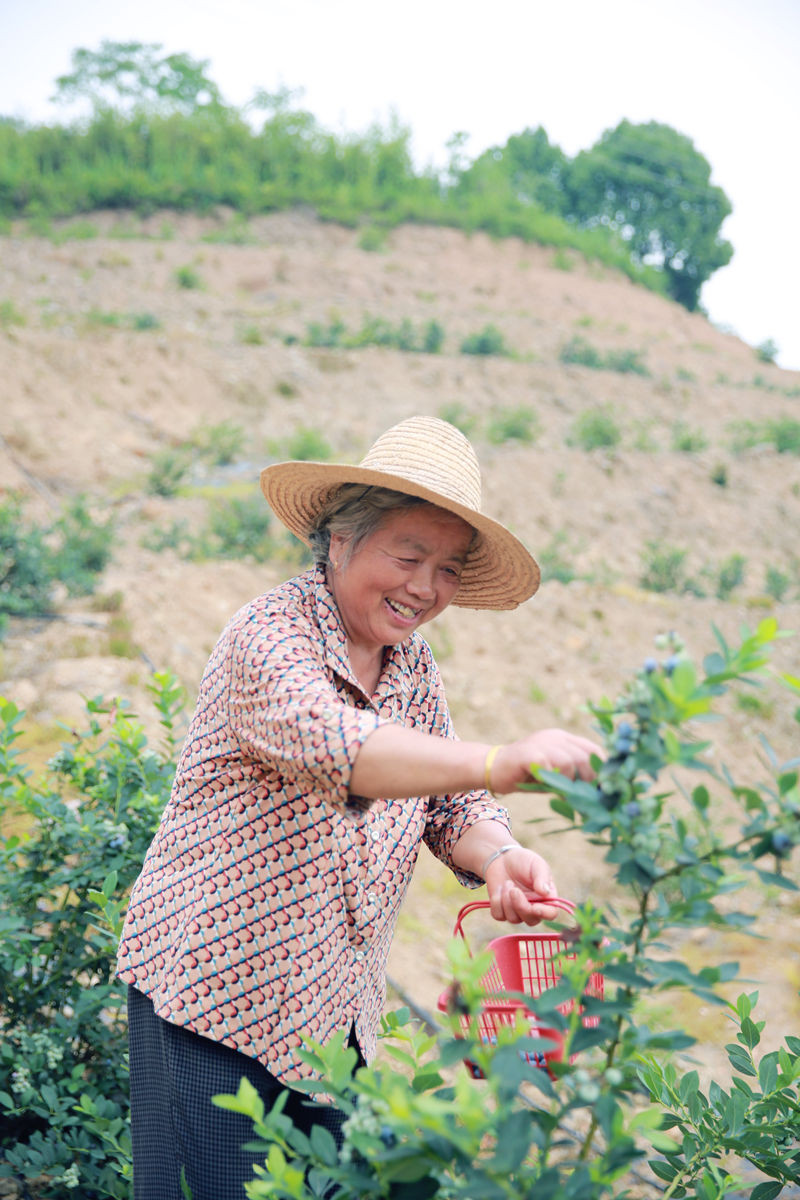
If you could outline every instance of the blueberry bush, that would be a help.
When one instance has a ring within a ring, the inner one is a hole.
[[[0,1195],[3,1177],[17,1180],[20,1195],[58,1200],[67,1198],[127,1200],[130,1194],[130,1165],[125,988],[114,979],[116,941],[127,892],[138,872],[170,789],[174,766],[174,722],[182,706],[182,692],[170,676],[156,675],[152,690],[165,735],[161,748],[150,747],[139,722],[125,707],[89,701],[87,728],[69,739],[50,763],[44,779],[32,779],[17,748],[23,714],[9,701],[0,701],[0,1099]]]
[[[800,835],[799,763],[777,764],[761,787],[737,784],[727,770],[714,771],[693,729],[731,685],[754,683],[767,666],[769,645],[780,633],[768,619],[733,647],[716,631],[717,647],[697,669],[675,634],[661,638],[658,657],[648,658],[619,699],[593,707],[607,753],[592,784],[540,770],[541,783],[565,829],[579,829],[604,852],[617,893],[603,910],[584,904],[556,984],[537,998],[514,995],[530,1015],[483,1041],[475,1018],[485,1000],[486,954],[471,959],[460,942],[451,947],[451,1015],[437,1035],[430,1033],[404,1011],[387,1015],[379,1064],[353,1072],[354,1052],[343,1045],[311,1046],[306,1055],[321,1077],[306,1088],[329,1095],[346,1114],[342,1155],[324,1130],[306,1138],[278,1110],[268,1114],[245,1080],[236,1096],[217,1097],[217,1103],[250,1115],[266,1161],[246,1190],[251,1200],[336,1196],[344,1200],[524,1200],[598,1200],[602,1197],[690,1196],[710,1200],[736,1194],[769,1200],[800,1181],[800,1037],[789,1034],[768,1050],[753,991],[726,1002],[719,989],[736,978],[737,964],[708,962],[698,969],[670,951],[671,938],[696,928],[743,929],[753,918],[732,906],[732,895],[749,883],[773,889],[798,890],[787,871]],[[706,1085],[689,1058],[692,1039],[684,1030],[650,1027],[647,1001],[676,988],[723,1007],[730,1019],[729,1078]],[[564,1051],[543,1070],[540,1051],[560,1044]],[[598,969],[605,979],[603,996],[586,989]],[[479,1067],[480,1081],[457,1065],[463,1058]],[[800,680],[784,674],[783,683],[800,696]],[[737,811],[738,829],[721,818]]]
[[[92,594],[97,578],[103,571],[111,556],[114,529],[112,520],[97,521],[90,511],[87,498],[79,496],[70,501],[52,522],[40,525],[26,519],[23,500],[13,494],[0,503],[0,639],[11,617],[35,616],[52,613],[55,607],[54,592],[58,584],[71,596]]]
[[[759,684],[779,629],[767,619],[732,647],[716,632],[717,646],[697,668],[676,635],[666,635],[617,700],[597,703],[593,711],[607,753],[592,784],[538,772],[563,829],[579,830],[605,855],[612,894],[603,907],[581,906],[557,984],[535,999],[518,995],[519,1017],[488,1042],[480,1038],[476,1017],[484,1004],[488,955],[470,955],[460,940],[450,947],[450,1010],[433,1033],[405,1010],[385,1014],[378,1062],[353,1074],[354,1051],[335,1042],[305,1050],[319,1077],[308,1088],[333,1098],[346,1114],[342,1153],[323,1129],[306,1138],[277,1110],[266,1115],[248,1084],[217,1102],[251,1116],[265,1166],[246,1187],[250,1199],[336,1197],[340,1200],[523,1200],[600,1200],[604,1197],[692,1196],[705,1200],[750,1193],[754,1200],[769,1200],[800,1185],[800,1036],[770,1043],[752,990],[726,1001],[737,974],[736,964],[705,962],[698,970],[674,952],[675,939],[699,928],[746,930],[753,915],[733,905],[736,891],[751,902],[762,890],[797,892],[790,870],[800,835],[798,761],[780,763],[768,753],[762,784],[738,783],[727,769],[713,770],[695,730],[729,688]],[[36,1200],[131,1200],[131,1178],[123,991],[113,977],[114,954],[125,902],[169,792],[184,700],[174,678],[156,675],[152,692],[165,736],[155,746],[125,705],[90,701],[87,729],[70,735],[40,780],[27,773],[18,745],[24,714],[4,700],[0,706],[0,1183]],[[691,1061],[691,1036],[654,1019],[655,999],[678,989],[721,1007],[732,1023],[726,1077],[708,1083]],[[776,673],[797,702],[800,722],[800,678]],[[587,991],[588,979],[599,970],[605,979],[603,996]],[[475,1079],[460,1063],[473,1062],[483,1078]],[[549,1070],[535,1065],[549,1051]]]

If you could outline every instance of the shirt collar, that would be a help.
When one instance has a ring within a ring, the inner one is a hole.
[[[314,569],[314,582],[316,613],[322,636],[326,666],[341,677],[363,692],[361,685],[355,677],[350,663],[344,627],[335,599],[329,587],[324,566],[318,563]],[[406,643],[387,647],[382,671],[376,690],[377,697],[394,695],[411,690],[411,670]],[[410,641],[419,636],[415,633]]]

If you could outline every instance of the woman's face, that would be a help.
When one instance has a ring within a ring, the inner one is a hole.
[[[332,534],[330,552],[332,589],[351,645],[365,652],[382,652],[384,646],[403,642],[420,625],[438,615],[455,596],[460,585],[460,577],[473,536],[473,529],[458,516],[431,506],[394,511],[387,516],[380,527],[367,537],[346,562],[347,540],[340,535]]]

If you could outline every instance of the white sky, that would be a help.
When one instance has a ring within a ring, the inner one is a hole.
[[[730,266],[714,274],[701,297],[712,320],[755,346],[770,338],[778,345],[780,365],[800,370],[800,238],[797,228],[800,205],[800,0],[435,0],[405,0],[393,5],[374,0],[135,0],[123,4],[100,0],[0,0],[0,113],[36,120],[58,120],[60,112],[48,103],[56,76],[67,73],[74,48],[96,49],[103,39],[162,43],[165,53],[183,51],[210,62],[209,73],[230,104],[243,105],[257,89],[302,88],[301,103],[330,131],[361,133],[375,120],[385,124],[393,111],[410,130],[417,166],[446,161],[445,144],[455,131],[466,131],[468,158],[528,127],[540,126],[571,157],[621,120],[664,122],[690,137],[712,166],[712,181],[724,188],[735,209],[722,230],[736,250]]]

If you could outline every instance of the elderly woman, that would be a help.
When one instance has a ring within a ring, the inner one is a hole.
[[[342,1114],[325,1105],[310,1106],[292,1085],[312,1072],[299,1054],[305,1039],[349,1038],[363,1061],[372,1058],[385,992],[385,967],[395,924],[422,841],[468,888],[486,884],[494,918],[529,925],[557,913],[540,900],[556,890],[545,859],[514,841],[500,796],[531,780],[532,763],[590,779],[594,743],[561,730],[544,730],[502,747],[455,739],[436,662],[418,629],[450,605],[510,610],[533,594],[540,578],[536,563],[510,531],[480,512],[480,475],[473,448],[457,429],[437,419],[414,417],[385,432],[358,467],[303,462],[276,464],[261,473],[264,494],[283,523],[313,548],[316,566],[246,605],[229,623],[209,660],[167,808],[132,894],[119,954],[119,974],[128,984],[135,1200],[182,1200],[186,1183],[194,1200],[239,1200],[257,1154],[241,1150],[249,1131],[246,1119],[211,1106],[211,1095],[234,1091],[246,1075],[269,1105],[288,1090],[287,1110],[307,1131],[315,1121],[339,1132]]]

